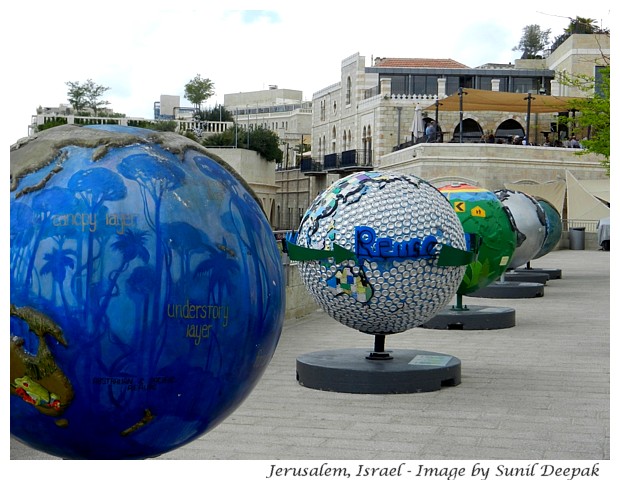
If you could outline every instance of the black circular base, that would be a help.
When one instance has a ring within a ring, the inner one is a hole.
[[[437,315],[422,325],[423,328],[458,330],[473,330],[496,329],[515,327],[515,310],[511,308],[487,306],[468,306],[458,309],[454,307],[449,308],[442,311]]]
[[[364,349],[342,349],[313,352],[299,356],[296,363],[298,382],[303,386],[314,389],[346,393],[375,394],[419,393],[439,390],[443,386],[455,386],[461,383],[461,361],[453,356],[425,351],[404,349],[386,350],[390,359],[369,359],[370,350]]]
[[[471,297],[490,298],[527,298],[544,297],[544,285],[539,283],[527,282],[504,282],[498,281],[467,295]]]
[[[539,283],[545,285],[549,279],[549,275],[543,272],[527,271],[519,272],[512,270],[505,272],[504,277],[504,281],[515,282],[526,282]]]
[[[562,278],[562,269],[546,268],[536,268],[532,267],[530,268],[518,268],[514,270],[517,273],[539,273],[548,274],[549,280],[560,279]]]

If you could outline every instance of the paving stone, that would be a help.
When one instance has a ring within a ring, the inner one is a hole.
[[[373,338],[342,325],[319,310],[301,318],[287,320],[276,352],[266,372],[246,401],[214,430],[188,445],[163,455],[157,459],[262,460],[370,459],[453,460],[603,460],[610,459],[610,252],[587,250],[556,250],[533,262],[532,267],[562,268],[562,278],[547,282],[544,297],[529,299],[502,299],[466,298],[464,304],[512,307],[516,310],[516,326],[507,329],[478,331],[438,330],[419,328],[386,337],[386,348],[413,348],[454,355],[462,361],[462,380],[460,385],[426,393],[383,395],[348,394],[306,389],[295,380],[296,357],[308,352],[338,348],[373,348]],[[12,439],[10,446],[10,459],[54,459]]]

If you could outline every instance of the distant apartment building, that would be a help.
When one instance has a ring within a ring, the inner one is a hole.
[[[192,119],[196,113],[196,109],[193,107],[189,107],[185,106],[181,107],[180,102],[180,96],[176,95],[166,95],[162,94],[159,101],[154,102],[153,113],[153,118],[156,120],[177,120],[186,119],[184,120]]]
[[[265,90],[224,94],[224,106],[233,116],[237,124],[250,130],[261,127],[275,132],[280,140],[280,147],[283,152],[283,164],[286,168],[299,167],[304,148],[299,145],[305,145],[308,149],[311,142],[312,122],[312,102],[303,100],[303,92],[298,90],[284,89],[273,85]]]

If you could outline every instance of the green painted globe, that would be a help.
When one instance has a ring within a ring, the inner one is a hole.
[[[517,235],[509,214],[494,193],[486,189],[462,183],[443,187],[439,189],[451,203],[461,223],[466,234],[475,234],[481,242],[479,248],[477,259],[466,267],[465,274],[456,294],[467,295],[487,286],[499,278],[507,269],[516,247]]]

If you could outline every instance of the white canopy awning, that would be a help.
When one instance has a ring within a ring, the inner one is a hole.
[[[599,220],[610,216],[610,209],[604,202],[610,203],[610,179],[596,180],[577,180],[571,172],[566,169],[565,174],[565,180],[561,180],[539,184],[531,184],[509,183],[505,184],[505,188],[526,193],[535,197],[544,199],[550,203],[562,214],[565,202],[567,207],[566,220]]]
[[[583,184],[579,181],[566,169],[567,199],[567,218],[570,220],[599,220],[610,216],[610,208],[586,189]]]

